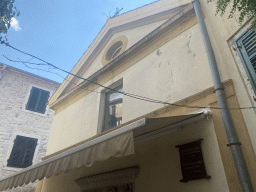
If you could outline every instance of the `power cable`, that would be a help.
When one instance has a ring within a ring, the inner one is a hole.
[[[99,86],[112,91],[122,94],[129,97],[144,101],[148,101],[149,102],[162,104],[174,106],[180,107],[193,108],[201,108],[206,109],[204,108],[215,109],[223,109],[225,108],[214,107],[210,107],[204,106],[206,107],[198,106],[193,106],[182,104],[176,104],[162,101],[134,94],[124,92],[113,89],[100,84],[89,79],[84,78],[72,73],[60,68],[33,55],[20,50],[14,47],[3,41],[0,43],[2,43],[11,48],[19,52],[34,58],[39,60],[54,68],[66,73],[75,77],[91,83]],[[238,108],[228,108],[231,109],[251,109],[256,108],[256,107],[242,107]],[[77,88],[76,86],[75,88]]]
[[[63,78],[64,81],[67,81],[75,85],[77,85],[77,84],[69,80],[67,80],[67,79],[63,77],[59,74],[58,73],[47,70],[36,68],[31,67],[25,64],[26,63],[27,63],[35,65],[41,65],[43,64],[39,64],[28,62],[23,61],[18,58],[20,61],[15,61],[10,59],[3,55],[4,57],[10,61],[15,62],[20,62],[26,67],[30,69],[33,69],[42,71],[54,74],[59,76],[59,77]],[[102,92],[98,92],[96,91],[83,88],[85,90],[87,90],[91,92],[101,93]],[[48,64],[44,64],[42,65],[46,65]]]
[[[69,72],[67,71],[65,71],[39,58],[34,56],[34,55],[29,54],[22,51],[14,47],[9,45],[9,43],[4,42],[6,41],[1,41],[1,44],[5,44],[6,46],[10,46],[9,47],[14,49],[15,50],[27,55],[31,56],[31,58],[25,62],[25,61],[22,62],[23,64],[25,63],[37,65],[46,65],[51,66],[54,68],[52,69],[57,69],[66,73],[73,75],[74,77],[80,78],[82,77],[76,76],[75,76]],[[46,63],[48,64],[41,64],[29,62],[28,61],[33,59],[34,58],[35,58]],[[72,91],[74,89],[76,89],[82,86],[82,83],[81,86],[76,86],[72,88],[72,89],[67,92],[68,93]],[[172,17],[174,17],[179,14],[186,9],[184,8],[185,9],[181,10]],[[20,62],[22,61],[15,61],[8,59],[5,55],[4,57],[10,61],[15,62]],[[144,97],[136,95],[134,95],[145,99],[150,99],[148,98]],[[71,81],[67,80],[62,77],[63,79],[72,83],[76,85],[76,84]],[[114,90],[115,89],[111,89],[107,87],[104,87],[104,88],[112,90]],[[176,1],[170,4],[170,5],[178,2],[180,1]],[[93,90],[86,89],[85,90],[91,91]],[[95,82],[92,81],[90,82],[95,84]],[[98,84],[100,86],[104,86],[99,84]],[[153,100],[153,101],[155,100],[151,99],[149,100]],[[57,75],[61,76],[58,74],[57,74]],[[87,81],[89,81],[88,78]],[[122,93],[122,94],[126,95],[123,93]],[[96,92],[98,91],[93,91]],[[134,94],[129,94],[132,95]]]

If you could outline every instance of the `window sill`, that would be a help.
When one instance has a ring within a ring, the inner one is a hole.
[[[42,116],[42,117],[46,117],[48,114],[48,110],[47,108],[44,114],[32,111],[28,110],[23,107],[22,106],[22,111],[28,113],[35,115]]]

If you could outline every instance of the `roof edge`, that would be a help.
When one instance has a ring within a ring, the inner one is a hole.
[[[11,66],[6,64],[0,63],[0,68],[3,68],[4,64],[6,66],[5,70],[8,69],[21,73],[25,74],[29,76],[32,76],[36,78],[43,79],[41,80],[47,81],[54,84],[61,85],[61,83],[54,81],[38,75],[22,70]]]

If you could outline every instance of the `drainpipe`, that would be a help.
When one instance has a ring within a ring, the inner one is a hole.
[[[206,51],[211,72],[216,95],[221,114],[229,143],[228,146],[230,147],[233,157],[240,182],[243,192],[253,192],[252,188],[248,173],[243,156],[241,150],[241,146],[240,148],[241,143],[239,143],[231,118],[228,108],[225,96],[224,89],[220,77],[217,65],[212,47],[206,27],[203,19],[200,5],[199,0],[192,0],[194,8],[197,18],[204,44]]]

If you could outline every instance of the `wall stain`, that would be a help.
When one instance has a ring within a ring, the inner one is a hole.
[[[186,52],[191,53],[191,50],[189,45],[191,40],[192,35],[190,33],[189,40],[187,43],[188,51]]]

